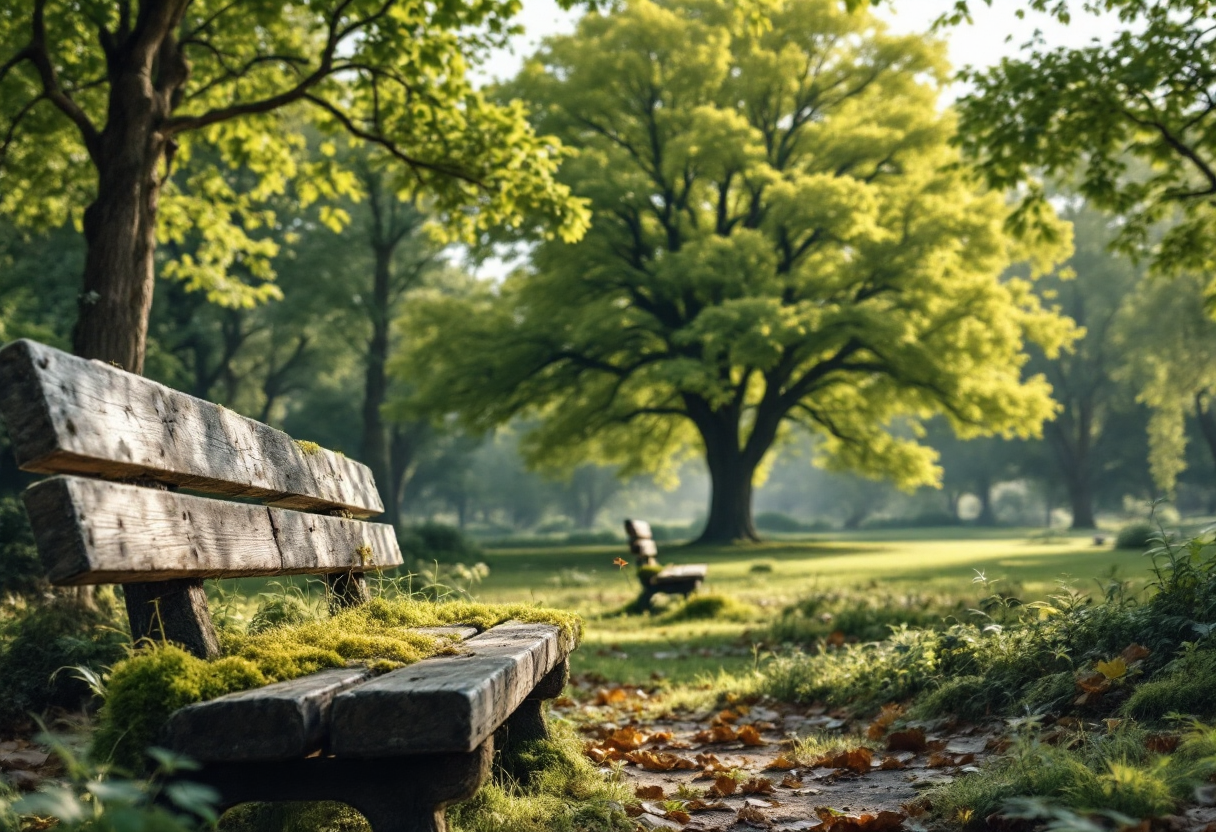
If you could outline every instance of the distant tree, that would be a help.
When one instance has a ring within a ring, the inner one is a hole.
[[[792,0],[771,4],[771,26],[754,26],[736,3],[634,0],[610,16],[587,14],[574,35],[552,38],[509,89],[535,107],[540,132],[553,133],[580,152],[561,175],[591,201],[595,218],[589,235],[575,247],[540,241],[529,269],[471,300],[448,299],[416,308],[416,330],[425,337],[399,372],[420,382],[419,398],[437,411],[458,410],[471,428],[484,429],[527,413],[542,420],[524,442],[529,460],[549,464],[588,460],[619,463],[625,475],[662,469],[691,452],[703,452],[714,484],[703,542],[756,539],[750,506],[756,469],[792,424],[818,433],[821,463],[914,485],[937,482],[934,452],[914,439],[918,420],[942,412],[960,434],[1034,434],[1054,409],[1044,380],[1020,375],[1028,339],[1052,353],[1070,337],[1070,323],[1042,308],[1026,280],[998,278],[1012,261],[1029,255],[1042,267],[1064,249],[1062,238],[1017,250],[1001,230],[1008,214],[999,194],[979,194],[949,146],[953,120],[937,107],[938,82],[945,76],[942,45],[926,38],[893,36],[862,11],[850,15],[834,0]]]
[[[1094,42],[1081,48],[1051,48],[1039,38],[1026,46],[1019,57],[1004,59],[991,68],[966,70],[960,75],[972,90],[958,100],[962,146],[993,188],[1022,188],[1023,198],[1014,225],[1032,226],[1043,213],[1047,195],[1039,178],[1069,179],[1094,208],[1119,215],[1121,221],[1110,241],[1120,250],[1149,258],[1156,270],[1173,274],[1185,270],[1216,274],[1216,116],[1216,37],[1210,0],[1015,0],[1015,5],[1052,14],[1067,24],[1074,12],[1117,14],[1123,26],[1109,42]],[[968,2],[958,2],[951,23],[966,17]],[[1165,219],[1175,220],[1162,235],[1156,227]]]
[[[1072,528],[1083,529],[1095,528],[1095,488],[1109,471],[1105,469],[1120,447],[1109,428],[1119,413],[1132,405],[1132,394],[1117,378],[1119,368],[1127,357],[1116,325],[1143,274],[1131,261],[1108,251],[1107,245],[1117,225],[1109,218],[1083,206],[1073,206],[1064,215],[1074,224],[1076,252],[1063,270],[1039,281],[1035,290],[1084,328],[1084,336],[1070,348],[1054,356],[1038,352],[1029,371],[1044,374],[1052,385],[1053,395],[1060,404],[1059,414],[1045,426],[1045,446],[1066,489],[1072,513]]]
[[[1119,333],[1125,344],[1126,363],[1125,376],[1136,386],[1140,400],[1150,408],[1149,435],[1151,469],[1154,480],[1164,493],[1173,494],[1179,475],[1188,468],[1188,417],[1195,419],[1207,453],[1216,463],[1216,324],[1205,311],[1203,300],[1209,281],[1200,275],[1188,274],[1175,281],[1144,280],[1122,314]]]
[[[551,141],[534,135],[519,107],[492,105],[465,77],[469,59],[504,41],[519,5],[512,0],[424,3],[414,0],[323,0],[319,2],[248,0],[106,0],[78,5],[16,0],[0,8],[0,210],[23,224],[61,226],[69,216],[82,219],[87,251],[73,344],[76,352],[139,372],[143,366],[158,243],[195,231],[209,240],[208,258],[176,262],[169,272],[236,306],[273,295],[272,287],[228,283],[228,266],[244,262],[263,278],[272,276],[266,259],[275,251],[259,201],[293,184],[301,201],[354,191],[354,181],[332,165],[299,163],[306,120],[380,148],[399,162],[453,232],[469,236],[519,219],[524,211],[546,215],[566,237],[580,233],[584,214],[553,177],[561,152]],[[195,171],[188,182],[174,182],[173,166],[207,149],[219,162]],[[225,186],[223,168],[238,163],[257,175],[249,188],[236,192]]]
[[[595,526],[601,514],[612,499],[620,493],[624,485],[613,467],[589,464],[580,466],[573,470],[566,479],[558,484],[558,497],[564,511],[580,529],[590,529]]]

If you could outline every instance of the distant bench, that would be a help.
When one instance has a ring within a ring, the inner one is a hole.
[[[204,659],[219,654],[202,579],[324,574],[335,608],[367,602],[366,572],[399,566],[402,559],[392,527],[362,520],[384,510],[368,467],[137,375],[23,339],[0,349],[0,410],[22,469],[54,476],[28,488],[24,501],[50,582],[58,586],[122,583],[133,636],[172,640]],[[567,679],[569,646],[557,626],[507,622],[478,635],[472,627],[437,628],[462,642],[462,655],[433,657],[374,678],[364,667],[338,668],[189,706],[172,714],[163,743],[171,749],[205,765],[187,778],[216,787],[225,808],[249,801],[340,801],[367,816],[375,832],[441,832],[446,805],[472,796],[488,776],[496,737],[512,742],[547,736],[540,703],[559,695]],[[178,489],[255,501],[237,503],[181,493]]]
[[[676,594],[686,597],[698,589],[707,576],[708,566],[704,564],[695,564],[668,566],[652,574],[647,572],[659,566],[657,559],[658,550],[649,522],[637,520],[625,520],[625,529],[629,539],[631,553],[635,556],[643,591],[640,604],[643,609],[649,608],[654,595],[659,593]]]

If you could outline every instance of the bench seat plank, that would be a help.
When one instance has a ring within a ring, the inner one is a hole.
[[[392,672],[334,697],[329,750],[338,757],[379,757],[433,753],[471,752],[487,739],[519,707],[546,674],[564,660],[571,648],[555,625],[505,622],[464,643],[469,655],[435,657]]]
[[[334,696],[370,679],[373,675],[365,667],[346,667],[326,670],[300,678],[228,695],[180,709],[171,716],[165,730],[164,743],[169,749],[200,762],[276,761],[300,758],[323,748],[329,731],[330,709]],[[463,641],[477,635],[474,627],[448,627],[414,628],[410,631]]]
[[[394,531],[390,525],[293,511],[254,504],[227,502],[147,488],[73,477],[54,477],[33,485],[24,495],[39,551],[51,582],[60,586],[158,581],[186,578],[238,577],[362,572],[398,566],[403,562]]]
[[[120,480],[146,478],[203,492],[255,499],[278,506],[304,510],[344,509],[361,518],[383,513],[383,505],[368,467],[317,446],[296,443],[287,434],[214,404],[100,362],[83,359],[29,340],[18,340],[0,350],[0,415],[4,418],[18,464],[27,472],[80,474]]]
[[[654,581],[661,582],[667,580],[683,580],[697,578],[703,579],[707,576],[708,564],[688,564],[686,565],[674,565],[666,567],[654,577]]]

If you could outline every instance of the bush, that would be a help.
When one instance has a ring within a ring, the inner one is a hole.
[[[752,605],[729,596],[718,594],[694,595],[662,616],[661,620],[665,623],[708,620],[719,621],[746,621],[754,619],[758,610]]]
[[[1139,685],[1123,707],[1124,713],[1139,720],[1149,722],[1164,720],[1169,715],[1175,713],[1207,718],[1216,715],[1216,698],[1211,694],[1216,688],[1216,651],[1208,649],[1189,651],[1167,666],[1163,675]]]
[[[783,513],[775,512],[764,512],[755,516],[754,523],[758,531],[777,533],[793,533],[813,531],[824,531],[829,525],[821,521],[815,521],[811,523],[806,523]]]
[[[1143,551],[1149,548],[1159,534],[1159,530],[1144,521],[1130,524],[1121,529],[1117,536],[1115,545],[1116,549],[1138,550]]]
[[[478,559],[482,554],[480,547],[466,536],[457,528],[439,523],[426,523],[407,530],[400,535],[399,543],[408,563],[410,559],[426,563],[434,561],[449,563],[461,561],[465,562]]]
[[[93,693],[88,685],[67,670],[81,665],[97,673],[126,656],[129,639],[112,593],[101,592],[97,609],[89,609],[67,598],[56,598],[49,603],[21,610],[0,626],[0,726],[14,726],[24,723],[29,714],[40,714],[53,707],[79,709],[90,703]]]
[[[945,512],[936,512],[930,511],[906,517],[877,518],[864,522],[861,527],[867,529],[899,529],[932,528],[961,525],[961,520],[955,515]]]
[[[625,541],[621,536],[611,531],[588,531],[568,533],[565,537],[565,544],[573,546],[606,545],[621,544]]]
[[[31,598],[45,593],[48,588],[43,567],[36,551],[32,534],[24,508],[17,497],[0,497],[0,600],[12,596]]]

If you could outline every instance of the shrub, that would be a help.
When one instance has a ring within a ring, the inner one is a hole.
[[[748,570],[750,574],[758,575],[761,574],[770,574],[776,571],[777,565],[777,561],[770,559],[765,559],[752,562]]]
[[[23,723],[29,714],[40,714],[53,707],[76,709],[86,706],[93,696],[90,686],[65,670],[75,666],[84,666],[99,674],[103,668],[122,659],[130,642],[112,592],[99,592],[97,609],[87,608],[67,598],[59,597],[48,603],[21,610],[0,625],[0,727]]]
[[[457,528],[439,523],[426,523],[407,530],[400,535],[399,543],[408,563],[410,559],[426,563],[433,562],[448,563],[460,561],[466,562],[475,560],[481,557],[482,553],[480,548]]]
[[[44,594],[48,588],[43,567],[36,551],[32,534],[24,508],[17,497],[0,497],[0,601],[9,596],[25,597],[29,598]]]
[[[665,623],[706,620],[723,621],[747,621],[756,617],[757,609],[752,605],[729,596],[718,594],[692,595],[685,601],[664,614],[660,619]]]
[[[1207,649],[1189,651],[1168,665],[1163,674],[1138,686],[1124,705],[1123,710],[1127,715],[1146,722],[1163,720],[1169,715],[1175,713],[1207,718],[1216,715],[1216,698],[1211,694],[1216,688],[1216,651]]]
[[[943,527],[960,525],[961,521],[957,516],[946,512],[929,511],[906,517],[893,517],[877,518],[864,522],[861,527],[867,529],[902,529]]]
[[[1141,522],[1130,524],[1122,528],[1118,533],[1115,545],[1117,549],[1137,550],[1144,551],[1152,545],[1155,537],[1159,534],[1158,530],[1148,523]]]

